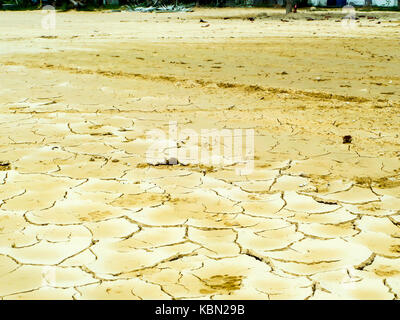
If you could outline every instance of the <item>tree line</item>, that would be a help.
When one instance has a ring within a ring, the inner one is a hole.
[[[119,5],[142,6],[179,5],[190,5],[215,7],[236,6],[243,6],[247,5],[258,6],[278,6],[278,0],[119,0],[114,2],[111,0],[0,0],[0,8],[2,4],[13,4],[20,8],[41,8],[46,5],[51,5],[56,8],[70,9],[74,8],[76,9],[108,7],[114,3],[115,6]],[[308,5],[306,0],[284,0],[284,5],[286,8],[286,13],[292,12],[295,5],[298,7],[303,7]],[[365,0],[365,7],[372,7],[372,0]],[[398,0],[398,7],[400,10],[400,0]]]

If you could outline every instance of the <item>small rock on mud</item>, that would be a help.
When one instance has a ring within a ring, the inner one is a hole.
[[[352,142],[352,136],[350,135],[346,135],[344,136],[343,137],[343,144],[348,144]]]

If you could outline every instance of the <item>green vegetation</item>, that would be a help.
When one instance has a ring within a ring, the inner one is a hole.
[[[103,0],[0,0],[0,10],[2,8],[6,10],[34,10],[39,9],[46,5],[51,5],[60,11],[65,11],[71,9],[90,11],[95,10],[102,10],[106,9],[111,10],[117,10],[124,6],[137,7],[144,7],[166,5],[182,5],[216,7],[232,6],[251,7],[270,7],[277,6],[277,0],[253,0],[251,6],[247,0],[119,0],[119,4],[103,4]],[[396,7],[379,7],[373,6],[357,7],[357,11],[400,11],[400,5]],[[307,0],[287,0],[300,7],[308,7]]]

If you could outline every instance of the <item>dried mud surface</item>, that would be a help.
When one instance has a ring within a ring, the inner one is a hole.
[[[0,12],[0,273],[0,298],[6,299],[398,299],[400,292],[400,142],[399,138],[400,76],[400,15],[395,13],[364,13],[377,19],[360,18],[356,30],[344,30],[336,19],[340,12],[304,13],[284,19],[280,11],[255,9],[199,9],[192,13],[158,14],[120,13],[57,13],[57,28],[53,33],[40,28],[41,12]],[[146,138],[146,131],[157,128],[167,131],[169,121],[177,121],[179,129],[226,128],[253,128],[255,132],[255,169],[250,175],[236,175],[235,166],[211,166],[199,165],[152,166],[146,164],[145,151],[153,141]],[[342,144],[344,135],[352,135],[351,143]],[[53,273],[52,282],[45,275]]]

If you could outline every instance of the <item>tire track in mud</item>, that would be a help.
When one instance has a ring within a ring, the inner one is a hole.
[[[265,92],[269,94],[290,94],[296,97],[308,97],[323,100],[334,100],[348,102],[355,102],[362,103],[371,101],[370,99],[354,96],[341,95],[323,92],[294,89],[288,89],[272,87],[268,87],[257,85],[249,85],[237,83],[222,82],[205,80],[194,80],[165,75],[152,75],[137,73],[132,73],[120,71],[100,70],[85,69],[76,67],[58,66],[50,64],[30,64],[24,67],[63,71],[75,74],[82,74],[99,75],[112,78],[134,78],[143,80],[162,81],[173,83],[185,83],[189,85],[193,85],[201,87],[206,87],[212,85],[224,89],[238,89],[247,92]],[[3,65],[21,66],[21,64],[8,61]]]

